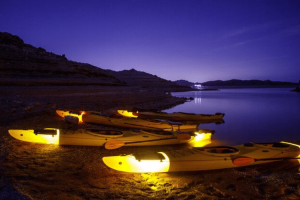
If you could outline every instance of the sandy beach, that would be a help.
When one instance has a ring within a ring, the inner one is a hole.
[[[49,127],[58,128],[109,128],[100,125],[88,124],[73,125],[65,123],[55,112],[56,109],[77,110],[91,110],[102,111],[115,108],[127,108],[134,107],[139,109],[162,110],[185,102],[187,100],[168,95],[161,91],[143,90],[132,87],[69,86],[19,87],[8,87],[0,86],[0,108],[1,112],[0,133],[0,199],[109,199],[248,199],[300,199],[300,185],[299,164],[297,160],[284,161],[250,167],[209,171],[193,172],[161,173],[127,173],[115,171],[105,166],[102,160],[102,156],[128,154],[140,151],[160,151],[172,149],[178,149],[187,147],[186,145],[172,146],[132,147],[126,147],[114,150],[107,150],[102,147],[66,146],[46,145],[22,142],[11,137],[8,133],[8,129],[41,128]]]

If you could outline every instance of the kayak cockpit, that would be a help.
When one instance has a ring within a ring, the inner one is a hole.
[[[58,134],[57,131],[57,129],[52,129],[48,128],[50,129],[34,129],[34,131],[33,131],[35,135],[41,134],[44,135],[52,135],[53,136]]]
[[[201,152],[199,153],[212,154],[217,155],[215,154],[222,155],[232,155],[239,154],[239,150],[236,148],[228,146],[216,146],[214,147],[195,147],[192,149],[196,149],[194,150]]]
[[[246,147],[248,147],[261,146],[269,148],[289,148],[290,146],[289,144],[277,142],[273,143],[256,143],[250,142],[252,143],[247,143],[243,145]]]
[[[139,153],[133,154],[133,155],[137,161],[148,160],[148,161],[151,160],[158,160],[162,161],[166,159],[164,155],[158,152],[148,152],[146,153]]]
[[[147,130],[142,130],[142,132],[144,132],[148,134],[152,134],[162,136],[171,136],[174,134],[172,132],[168,131],[161,130],[157,130],[145,129]]]
[[[122,131],[112,130],[107,130],[91,129],[85,129],[85,131],[89,134],[101,137],[122,137],[124,135]]]

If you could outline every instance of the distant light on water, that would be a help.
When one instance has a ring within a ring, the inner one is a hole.
[[[201,89],[202,85],[201,87],[201,84],[194,84],[194,88],[199,89]]]

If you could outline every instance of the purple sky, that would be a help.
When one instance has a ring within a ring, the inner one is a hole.
[[[70,1],[58,0],[0,0],[0,31],[17,35],[23,39],[25,43],[31,44],[36,47],[42,47],[49,51],[60,55],[65,54],[68,59],[80,62],[89,63],[98,67],[118,71],[126,69],[134,69],[147,72],[172,81],[183,79],[193,82],[202,82],[211,80],[250,79],[299,82],[300,78],[300,0],[153,0],[74,0]]]

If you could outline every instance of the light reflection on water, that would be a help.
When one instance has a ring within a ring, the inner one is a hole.
[[[219,141],[218,144],[227,145],[233,145],[251,142],[262,142],[291,141],[300,141],[300,94],[296,92],[290,92],[291,88],[261,88],[259,89],[222,89],[219,91],[197,91],[172,93],[172,95],[182,97],[194,97],[194,100],[164,111],[169,112],[186,112],[202,114],[214,114],[217,112],[225,113],[224,119],[225,123],[217,125],[213,123],[209,124],[202,124],[198,127],[216,130],[216,132],[212,137],[213,141]]]
[[[196,98],[198,97],[194,98],[195,105],[196,104],[201,104],[201,98]]]

